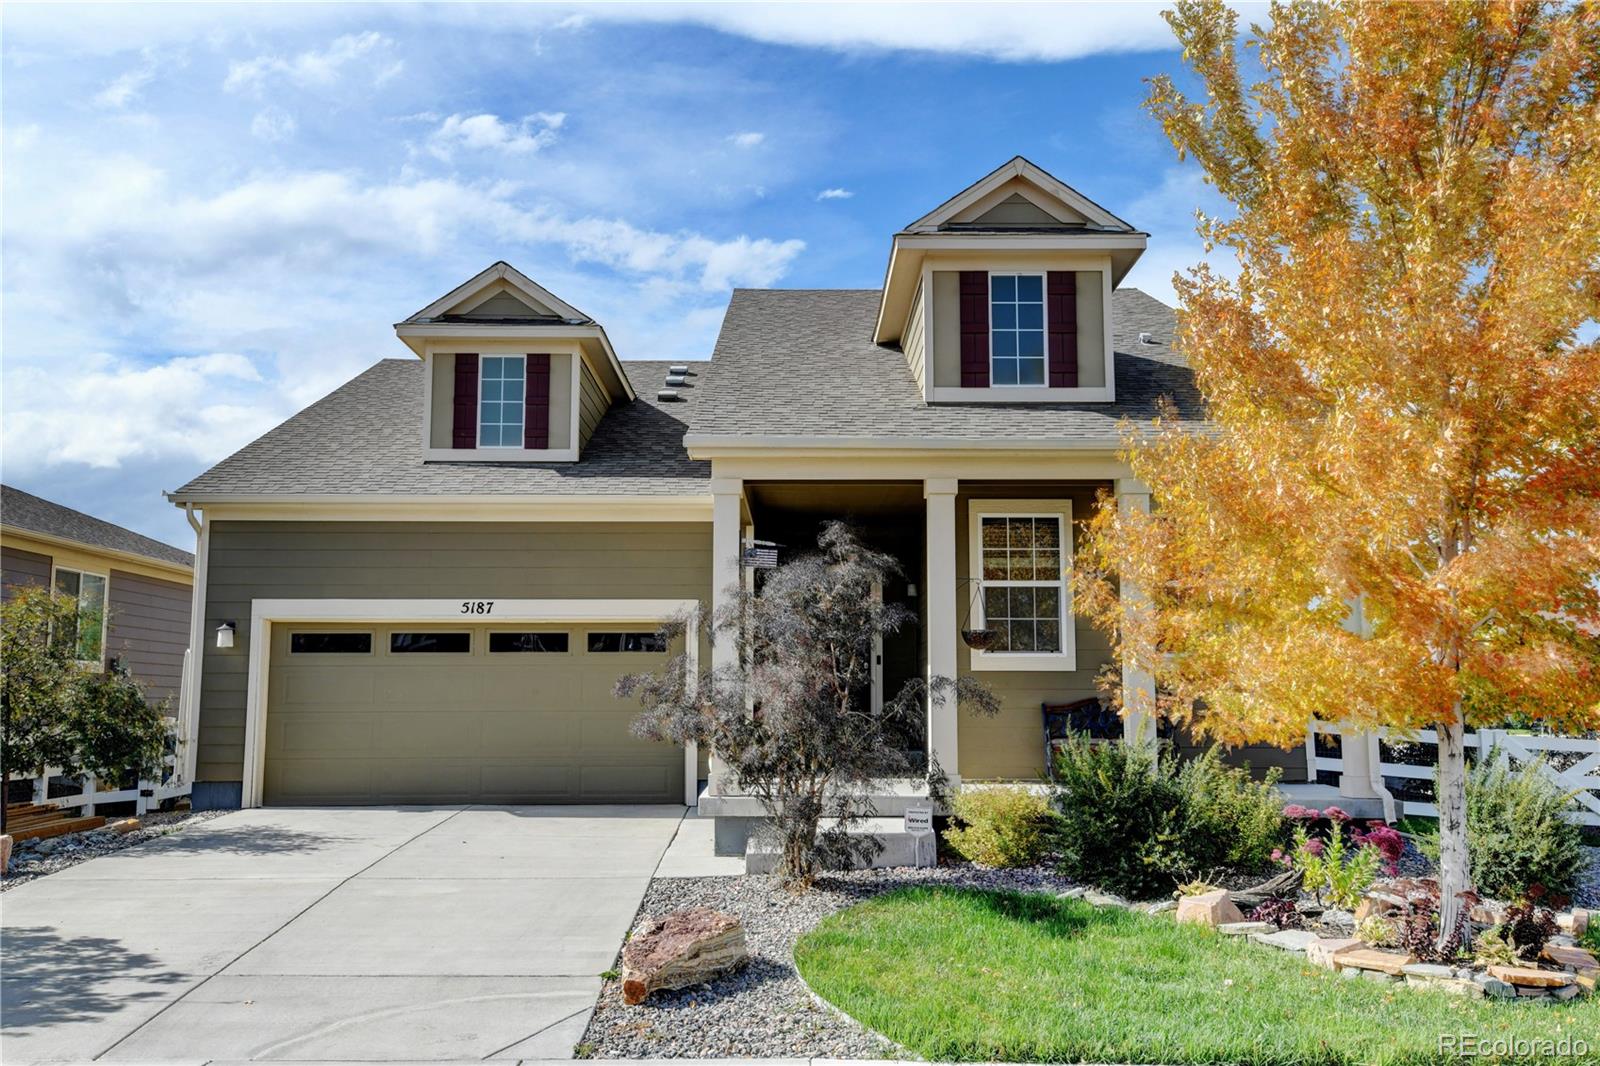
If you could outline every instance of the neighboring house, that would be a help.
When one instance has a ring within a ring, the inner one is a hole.
[[[1146,235],[1020,157],[894,234],[884,287],[870,290],[735,290],[710,362],[620,361],[600,324],[502,262],[395,326],[412,357],[382,362],[170,495],[203,521],[199,552],[205,650],[195,704],[199,746],[189,753],[196,805],[426,802],[696,802],[708,759],[630,736],[634,708],[611,693],[617,676],[662,662],[656,624],[749,578],[740,560],[752,540],[777,543],[780,556],[813,546],[820,522],[848,517],[907,570],[883,595],[913,607],[921,625],[884,643],[875,697],[920,674],[981,673],[1005,702],[998,719],[972,718],[936,701],[929,709],[925,744],[956,779],[1036,779],[1043,767],[1040,704],[1090,697],[1109,658],[1106,638],[1072,613],[1069,582],[1074,537],[1102,494],[1124,507],[1148,506],[1148,491],[1118,458],[1120,422],[1151,418],[1167,396],[1181,419],[1199,419],[1200,403],[1184,360],[1171,349],[1174,312],[1142,292],[1117,287],[1146,246]],[[701,812],[739,813],[713,773]],[[686,638],[700,665],[728,651],[693,632]],[[961,630],[997,630],[989,650],[967,648]],[[230,647],[209,638],[221,625],[237,629]],[[1148,694],[1149,677],[1129,670],[1125,679]]]
[[[77,639],[79,660],[98,670],[115,661],[126,667],[152,701],[168,701],[176,712],[182,679],[184,656],[189,644],[194,557],[187,552],[9,486],[0,486],[0,582],[6,600],[23,586],[49,587],[77,599],[79,616]]]

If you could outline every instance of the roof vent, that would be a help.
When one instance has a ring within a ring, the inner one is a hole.
[[[1139,341],[1141,344],[1154,345],[1158,343],[1152,333],[1148,332],[1141,332],[1139,335]]]
[[[683,375],[687,374],[689,369],[687,364],[673,364],[669,366],[668,373],[674,375]]]
[[[679,393],[674,389],[665,388],[658,390],[657,397],[658,401],[665,402],[674,402],[680,399]]]
[[[678,374],[669,374],[666,379],[666,385],[670,387],[682,386],[686,384],[686,380],[685,376]]]

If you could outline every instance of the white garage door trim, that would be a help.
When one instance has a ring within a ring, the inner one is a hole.
[[[690,685],[698,676],[698,634],[694,619],[695,600],[627,599],[474,599],[260,599],[253,601],[249,648],[242,807],[257,807],[262,804],[265,769],[265,725],[272,625],[276,623],[339,622],[422,622],[624,624],[656,624],[677,617],[689,619],[684,638]],[[698,757],[697,744],[685,745],[685,805],[693,806],[697,801]]]

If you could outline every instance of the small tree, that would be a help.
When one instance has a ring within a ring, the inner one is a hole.
[[[150,703],[140,686],[121,665],[115,664],[103,672],[84,674],[71,716],[69,730],[76,766],[108,781],[154,778],[160,771],[172,724],[161,705]]]
[[[20,773],[35,776],[51,765],[70,766],[73,755],[71,716],[82,679],[68,635],[76,631],[77,602],[42,587],[22,587],[0,606],[0,788],[8,801],[10,777]],[[4,802],[0,802],[0,830],[4,827]]]
[[[1194,156],[1232,215],[1201,220],[1204,239],[1231,252],[1240,274],[1230,281],[1202,267],[1179,279],[1179,338],[1208,406],[1209,433],[1156,430],[1129,457],[1157,504],[1151,515],[1101,509],[1087,536],[1079,604],[1114,634],[1116,649],[1153,669],[1168,711],[1221,741],[1302,742],[1308,717],[1345,717],[1362,726],[1438,730],[1442,943],[1453,934],[1469,884],[1464,730],[1471,716],[1514,708],[1527,719],[1586,730],[1600,721],[1600,346],[1580,329],[1600,317],[1600,19],[1592,5],[1466,3],[1274,4],[1270,26],[1252,29],[1260,80],[1241,74],[1236,13],[1215,0],[1182,3],[1167,16],[1205,95],[1192,101],[1168,78],[1155,79],[1149,105],[1182,156]],[[1149,603],[1125,617],[1114,590],[1119,579],[1139,586]],[[1368,632],[1345,629],[1351,602],[1360,602]]]
[[[707,744],[728,766],[739,787],[759,800],[782,844],[781,880],[793,890],[806,890],[820,869],[874,854],[881,844],[848,829],[876,813],[869,798],[872,783],[889,778],[925,774],[936,780],[939,769],[904,747],[903,736],[916,733],[929,691],[987,715],[998,712],[998,701],[991,691],[971,678],[913,679],[875,711],[869,698],[874,636],[894,633],[915,617],[905,606],[881,602],[872,591],[900,570],[891,556],[866,548],[844,524],[829,523],[819,537],[819,551],[769,570],[758,591],[729,588],[728,603],[712,622],[711,640],[731,643],[738,651],[737,664],[691,674],[682,655],[657,672],[631,675],[618,681],[618,695],[637,698],[645,709],[633,727],[638,735],[663,742]],[[673,636],[685,631],[681,620],[668,629]]]

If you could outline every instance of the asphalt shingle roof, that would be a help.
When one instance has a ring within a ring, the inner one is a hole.
[[[0,526],[48,535],[94,547],[134,554],[163,562],[193,567],[194,558],[190,553],[122,527],[9,486],[0,485]]]
[[[689,460],[682,441],[688,419],[699,402],[706,362],[691,362],[689,384],[678,390],[683,399],[666,403],[655,399],[670,364],[664,361],[628,361],[623,364],[640,398],[612,405],[576,463],[480,462],[423,462],[421,435],[425,363],[412,358],[382,361],[183,486],[175,495],[180,499],[229,494],[335,495],[696,495],[705,493],[711,464]]]
[[[1117,438],[1119,420],[1153,418],[1160,396],[1171,396],[1183,420],[1200,420],[1202,405],[1187,363],[1169,347],[1175,328],[1174,310],[1135,288],[1113,292],[1115,403],[988,404],[925,404],[902,351],[873,344],[880,290],[735,290],[725,318],[705,384],[705,393],[693,415],[690,434],[989,439],[1108,440]],[[1155,344],[1141,343],[1140,332],[1152,334]]]

